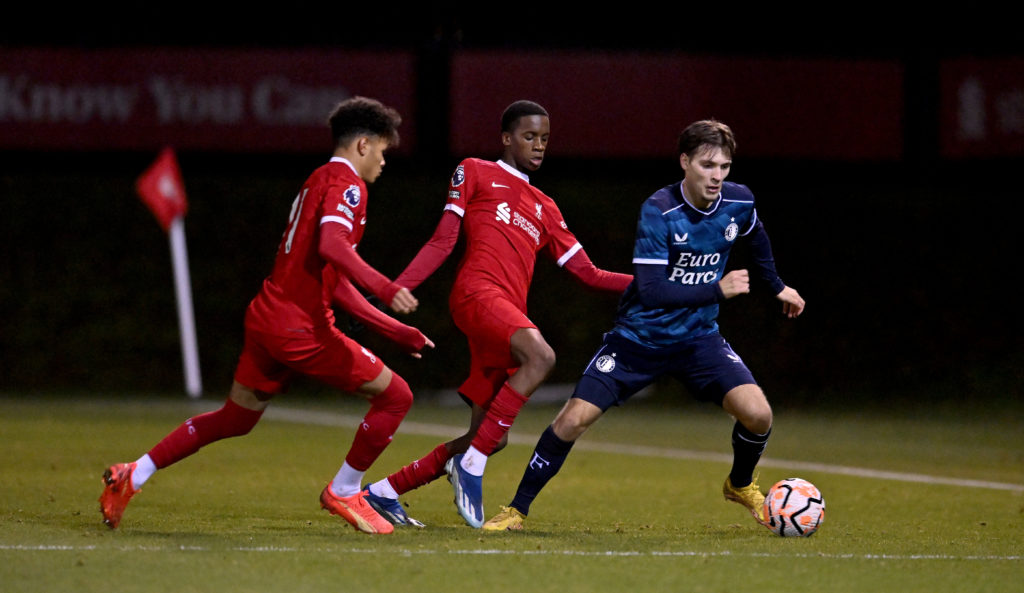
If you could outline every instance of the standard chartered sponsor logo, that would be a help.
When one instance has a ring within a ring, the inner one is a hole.
[[[534,224],[517,212],[512,212],[510,207],[507,202],[502,202],[497,206],[496,215],[496,220],[521,228],[539,245],[540,236],[540,232]]]
[[[535,243],[539,245],[540,234],[539,230],[527,219],[517,212],[514,212],[514,225],[519,227],[526,231],[529,236],[534,239]]]
[[[497,206],[496,216],[496,220],[499,220],[509,225],[511,218],[511,210],[507,203],[508,202],[503,202]]]

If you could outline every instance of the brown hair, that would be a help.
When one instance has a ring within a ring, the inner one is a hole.
[[[692,156],[693,152],[703,146],[719,147],[732,158],[736,149],[736,141],[730,128],[725,124],[714,119],[695,121],[687,127],[678,137],[678,156],[685,154]]]

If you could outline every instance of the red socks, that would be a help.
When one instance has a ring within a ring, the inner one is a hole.
[[[400,495],[431,482],[444,474],[444,465],[451,456],[443,442],[424,457],[404,467],[387,478],[393,488]]]
[[[390,385],[370,400],[371,407],[357,431],[352,445],[346,457],[346,462],[353,468],[359,471],[366,471],[389,444],[399,425],[412,405],[413,395],[408,385],[397,373],[393,373]]]
[[[488,456],[492,453],[512,425],[519,412],[529,398],[512,389],[506,381],[498,392],[491,404],[471,444],[475,449]]]
[[[226,438],[245,435],[259,422],[262,412],[244,408],[228,399],[220,409],[191,418],[169,434],[148,452],[157,468],[164,468],[191,455],[207,444]]]
[[[220,409],[191,418],[169,434],[148,452],[157,468],[164,468],[191,455],[207,444],[226,438],[248,434],[258,422],[264,412],[251,410],[242,407],[228,399]],[[390,385],[371,399],[371,408],[357,431],[353,444],[346,458],[349,465],[360,471],[365,471],[386,447],[411,406],[413,397],[407,383],[394,373]]]
[[[495,397],[471,445],[486,455],[490,455],[506,433],[528,398],[516,392],[506,382]],[[443,442],[422,458],[407,465],[389,476],[387,480],[399,496],[433,481],[444,474],[444,465],[451,456]]]

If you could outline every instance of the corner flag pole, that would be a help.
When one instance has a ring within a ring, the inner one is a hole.
[[[199,398],[202,394],[202,387],[192,299],[192,295],[184,228],[184,215],[179,215],[172,220],[169,230],[169,239],[172,259],[179,326],[181,337],[181,348],[185,374],[186,391],[191,398]]]
[[[141,199],[153,213],[161,227],[168,234],[170,244],[186,386],[187,394],[194,399],[203,394],[198,359],[198,351],[192,302],[192,295],[184,227],[184,217],[188,208],[181,172],[173,148],[165,147],[156,160],[136,181],[136,189]]]

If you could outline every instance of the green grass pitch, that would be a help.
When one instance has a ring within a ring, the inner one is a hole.
[[[609,412],[578,444],[563,469],[536,501],[524,532],[491,534],[468,528],[453,509],[450,486],[443,479],[404,496],[410,514],[429,525],[425,530],[400,529],[390,536],[365,536],[319,508],[318,493],[339,467],[365,403],[331,395],[282,396],[251,435],[210,445],[198,454],[158,473],[129,506],[118,531],[102,526],[97,500],[103,468],[112,463],[133,460],[188,416],[220,405],[219,398],[56,396],[0,394],[0,480],[0,590],[14,592],[362,591],[366,592],[551,591],[735,591],[739,590],[862,591],[1019,591],[1024,578],[1024,425],[1018,412],[962,414],[954,410],[777,411],[775,432],[759,471],[763,488],[792,475],[813,481],[828,502],[825,524],[812,538],[782,539],[754,523],[740,506],[723,501],[720,488],[728,469],[730,419],[712,406],[639,401]],[[458,435],[469,417],[465,408],[417,403],[389,448],[367,475],[374,481],[423,454],[446,437]],[[536,437],[557,411],[557,405],[530,403],[513,428],[511,445],[490,460],[484,483],[487,516],[509,502]]]

